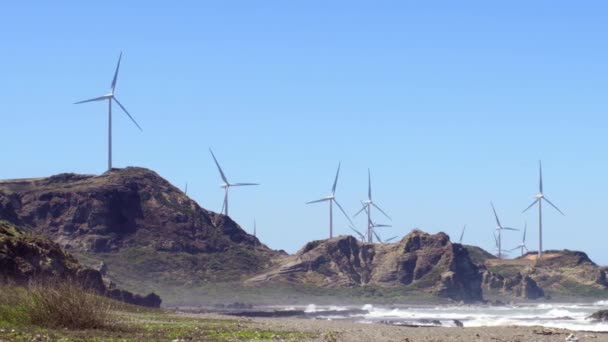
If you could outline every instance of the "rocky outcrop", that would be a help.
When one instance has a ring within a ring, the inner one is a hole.
[[[109,274],[114,278],[113,270],[121,270],[121,277],[132,277],[128,283],[143,281],[193,283],[201,281],[222,280],[234,280],[261,270],[271,264],[272,258],[281,254],[271,250],[254,237],[248,234],[228,217],[204,209],[178,189],[152,171],[141,168],[111,169],[100,176],[62,174],[46,178],[0,181],[0,218],[27,227],[28,231],[48,237],[87,262],[91,267],[102,261],[109,265]]]
[[[544,293],[543,289],[539,287],[535,280],[528,275],[524,275],[519,273],[513,276],[504,276],[490,271],[484,270],[482,277],[482,287],[484,292],[504,295],[533,300],[544,297]]]
[[[4,221],[0,221],[0,280],[18,284],[27,284],[33,281],[45,282],[58,280],[63,281],[72,281],[85,288],[117,300],[132,304],[151,307],[160,307],[161,301],[160,297],[152,293],[146,296],[137,295],[127,291],[110,288],[103,280],[102,275],[98,270],[82,267],[72,255],[63,251],[59,245],[45,238],[24,233],[16,227]]]
[[[608,310],[602,310],[597,312],[596,312],[589,317],[588,319],[599,322],[608,322]]]
[[[532,252],[514,259],[483,258],[482,263],[477,265],[483,270],[483,288],[485,293],[510,296],[527,299],[535,299],[543,297],[563,296],[570,297],[605,297],[608,293],[608,282],[606,274],[606,269],[598,266],[583,252],[565,250],[550,250],[544,252],[542,259],[538,260],[536,253]]]
[[[348,287],[371,286],[400,288],[404,291],[421,291],[456,300],[471,301],[482,301],[481,288],[481,276],[477,267],[470,259],[467,250],[459,244],[452,244],[446,234],[441,233],[432,235],[419,231],[413,231],[397,243],[387,244],[376,244],[362,243],[350,236],[342,236],[327,240],[310,242],[293,256],[286,258],[282,264],[270,271],[248,280],[249,284],[262,284],[272,282],[283,282],[328,287]]]

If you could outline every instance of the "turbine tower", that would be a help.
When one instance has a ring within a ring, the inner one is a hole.
[[[376,235],[373,231],[374,226],[371,217],[371,208],[374,207],[390,220],[392,221],[389,215],[384,212],[372,199],[371,173],[368,168],[368,197],[367,201],[362,202],[363,206],[354,216],[356,217],[359,214],[364,211],[367,213],[367,232],[368,242],[371,243],[373,242],[372,234]]]
[[[142,129],[136,121],[126,109],[118,100],[115,95],[115,91],[119,69],[122,55],[121,51],[118,61],[114,75],[111,85],[110,93],[102,96],[82,101],[77,102],[74,104],[79,104],[89,102],[101,101],[108,100],[108,170],[112,170],[112,100],[118,105],[137,127],[140,131],[144,131]]]
[[[518,249],[521,249],[521,256],[524,256],[524,251],[528,253],[528,249],[526,243],[526,238],[527,226],[527,222],[524,227],[523,238],[521,244],[520,244],[511,250],[509,252],[514,251]]]
[[[543,247],[542,242],[543,237],[542,222],[542,201],[544,200],[561,214],[564,216],[566,215],[544,195],[543,189],[542,166],[541,161],[539,161],[539,193],[535,197],[537,198],[521,213],[524,213],[534,206],[536,204],[538,204],[539,230],[539,244],[538,259],[542,258]]]
[[[499,246],[499,241],[497,237],[496,232],[493,232],[493,236],[495,241],[495,249],[497,252],[497,256],[500,260],[502,258],[500,257],[506,254],[510,252],[509,251],[503,250],[501,251],[498,246]]]
[[[499,219],[494,206],[492,202],[491,203],[492,209],[494,214],[497,225],[496,230],[498,233],[496,240],[497,244],[498,252],[498,259],[502,259],[503,250],[502,247],[502,231],[504,230],[508,230],[517,231],[518,229],[506,227],[503,227]]]
[[[325,197],[318,200],[308,202],[305,204],[310,204],[322,202],[329,202],[329,238],[333,238],[333,204],[335,203],[347,219],[349,221],[350,225],[354,226],[352,221],[341,206],[336,199],[336,189],[339,176],[340,169],[341,163],[339,163],[334,182],[332,187],[331,194]]]
[[[223,182],[220,186],[220,188],[223,188],[225,192],[224,201],[223,200],[222,210],[221,210],[224,215],[228,216],[228,196],[230,187],[247,186],[256,186],[260,184],[256,183],[230,183],[227,179],[214,154],[210,148],[209,150],[217,167]]]

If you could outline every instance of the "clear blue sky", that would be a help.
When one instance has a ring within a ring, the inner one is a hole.
[[[394,219],[391,227],[382,236],[402,235],[417,227],[430,232],[445,231],[456,238],[463,223],[470,227],[464,241],[492,249],[494,224],[489,203],[493,199],[505,224],[519,227],[529,221],[529,247],[537,246],[536,212],[521,215],[537,190],[537,160],[544,160],[546,195],[566,212],[566,218],[547,208],[545,247],[585,250],[598,262],[608,265],[606,209],[608,205],[607,127],[608,95],[608,3],[600,1],[424,1],[409,2],[305,1],[128,2],[40,2],[33,4],[14,2],[0,4],[0,29],[3,49],[0,58],[0,128],[2,133],[0,178],[46,176],[62,172],[103,173],[106,166],[106,108],[101,102],[75,106],[71,103],[107,93],[119,51],[125,51],[116,94],[144,128],[141,134],[122,113],[115,116],[114,162],[116,167],[139,166],[151,168],[181,188],[188,181],[191,196],[204,207],[218,212],[223,198],[219,176],[207,149],[212,146],[231,181],[260,181],[261,187],[235,189],[231,197],[231,215],[249,232],[255,216],[261,240],[274,248],[293,252],[309,240],[327,237],[328,208],[325,204],[303,205],[329,192],[338,160],[343,166],[337,194],[340,203],[353,214],[366,194],[366,170],[371,166],[376,200]],[[519,233],[505,236],[506,246],[515,246],[520,240]],[[337,233],[348,233],[344,218],[336,216]]]

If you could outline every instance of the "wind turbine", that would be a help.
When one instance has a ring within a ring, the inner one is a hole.
[[[461,233],[459,240],[459,243],[462,244],[463,239],[466,229],[466,225],[464,225],[462,230]]]
[[[543,236],[542,227],[542,201],[544,200],[549,204],[561,214],[564,216],[566,215],[545,196],[543,190],[542,167],[541,161],[539,161],[539,193],[535,197],[537,198],[521,213],[524,213],[536,204],[538,203],[539,215],[539,244],[538,259],[542,258],[542,254],[543,250],[542,241]]]
[[[518,249],[521,249],[521,256],[525,255],[524,254],[524,250],[526,252],[528,252],[528,249],[526,243],[526,238],[527,226],[527,222],[524,227],[524,229],[522,243],[517,246],[511,250],[509,252],[514,251]]]
[[[495,248],[497,252],[497,256],[500,260],[502,256],[510,252],[508,251],[502,250],[502,252],[499,248],[499,242],[498,238],[495,231],[494,233],[493,231],[493,236],[495,240]]]
[[[110,93],[102,96],[82,101],[77,102],[74,104],[79,104],[89,102],[103,101],[106,100],[108,101],[108,170],[112,170],[112,100],[118,105],[137,127],[140,131],[144,131],[142,129],[136,121],[126,109],[118,100],[115,95],[115,91],[119,69],[122,55],[121,51],[118,61],[114,75],[111,85]]]
[[[391,238],[383,241],[379,236],[377,233],[375,228],[388,227],[392,227],[392,225],[384,224],[379,224],[373,221],[371,221],[371,231],[378,241],[378,242],[385,243],[394,239],[398,237],[396,236]]]
[[[503,227],[499,219],[494,206],[492,202],[491,203],[492,208],[495,218],[497,224],[496,231],[498,231],[497,241],[498,254],[498,258],[501,259],[502,257],[503,252],[502,247],[502,231],[504,230],[508,230],[517,231],[518,229],[506,227]]]
[[[371,173],[368,168],[368,197],[367,201],[362,202],[363,205],[361,209],[354,215],[355,217],[362,212],[366,210],[367,216],[367,232],[368,242],[371,243],[373,242],[372,236],[373,232],[373,223],[371,217],[371,208],[374,207],[390,220],[392,220],[377,204],[376,205],[372,199]]]
[[[305,204],[310,204],[328,201],[329,203],[329,237],[333,239],[333,203],[335,203],[347,219],[352,226],[354,226],[354,224],[350,218],[336,199],[336,189],[339,176],[340,169],[341,163],[339,163],[334,182],[332,187],[331,194],[325,197],[318,200],[308,202]]]
[[[222,188],[225,190],[225,194],[221,212],[222,211],[228,217],[228,195],[230,187],[247,186],[256,186],[260,184],[256,183],[230,183],[227,179],[214,154],[210,148],[209,150],[217,167],[221,177],[224,183],[220,184],[220,188]]]
[[[184,192],[185,195],[187,195],[188,191],[188,184],[186,181]]]
[[[254,223],[253,236],[256,237],[257,229],[256,221],[254,218]]]

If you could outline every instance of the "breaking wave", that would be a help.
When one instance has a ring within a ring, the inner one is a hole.
[[[503,306],[469,305],[449,306],[413,306],[385,307],[368,304],[361,307],[318,307],[313,304],[307,306],[305,312],[321,312],[325,310],[339,311],[352,309],[365,310],[366,314],[348,314],[344,316],[332,316],[331,319],[349,319],[364,323],[377,323],[401,325],[434,326],[454,327],[462,323],[464,327],[503,326],[541,326],[549,328],[559,328],[577,331],[585,331],[608,332],[608,324],[591,321],[588,317],[595,312],[602,309],[608,309],[608,300],[589,304],[578,303],[574,304],[551,304],[545,303],[536,305],[530,304]]]

